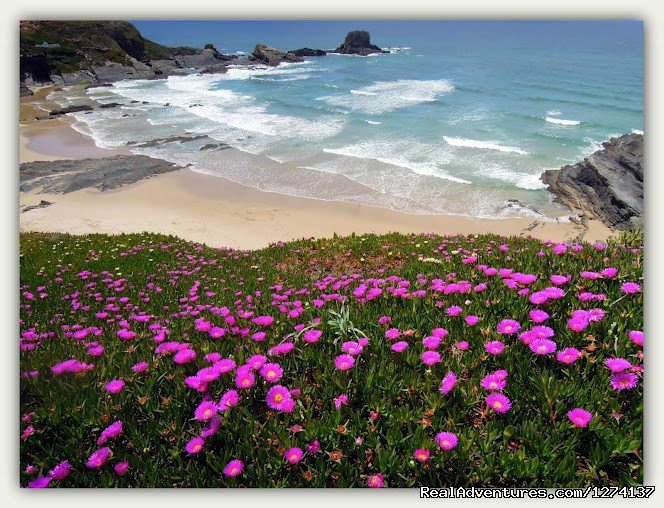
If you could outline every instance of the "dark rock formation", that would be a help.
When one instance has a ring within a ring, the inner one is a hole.
[[[191,135],[187,136],[181,135],[176,135],[174,136],[154,139],[146,142],[137,142],[131,141],[125,144],[131,146],[135,146],[139,148],[145,148],[152,147],[164,144],[177,142],[181,143],[190,142],[208,137],[205,135]]]
[[[33,91],[28,88],[22,80],[20,83],[20,97],[33,95]]]
[[[319,49],[303,48],[292,50],[287,53],[289,53],[301,57],[313,57],[324,56],[328,53],[324,50]]]
[[[21,213],[24,213],[34,209],[43,208],[49,206],[54,203],[45,200],[41,200],[39,204],[35,205],[31,205],[24,207],[24,208]]]
[[[206,66],[200,70],[200,74],[222,74],[227,72],[227,64],[216,64],[214,65]]]
[[[613,138],[603,144],[603,148],[577,164],[564,166],[559,170],[546,170],[540,178],[548,186],[548,190],[554,194],[556,200],[572,209],[596,218],[612,229],[626,230],[643,226],[643,134],[631,134]]]
[[[335,53],[346,54],[351,54],[365,56],[378,53],[389,53],[383,50],[378,46],[371,44],[369,32],[362,30],[348,32],[342,45],[331,52]]]
[[[118,156],[95,159],[48,161],[39,161],[21,164],[19,172],[20,191],[26,192],[36,188],[42,188],[45,193],[68,193],[87,188],[96,188],[102,191],[127,185],[155,175],[180,169],[180,167],[162,160],[140,155],[132,156]]]
[[[112,102],[110,103],[102,104],[98,107],[101,109],[108,109],[118,107],[122,105],[122,104],[116,102]]]
[[[283,62],[303,62],[302,58],[293,54],[275,48],[271,48],[262,44],[258,44],[254,49],[249,59],[252,61],[259,62],[271,66],[276,66]]]
[[[203,146],[199,149],[200,151],[215,150],[220,150],[231,149],[230,145],[227,144],[222,142],[223,143],[210,143]]]
[[[78,106],[70,106],[63,108],[50,111],[49,114],[50,117],[62,115],[69,113],[85,111],[89,111],[93,110],[92,106],[86,105],[82,105]]]

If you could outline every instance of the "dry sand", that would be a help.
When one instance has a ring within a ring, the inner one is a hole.
[[[261,191],[221,178],[183,169],[154,177],[116,190],[103,192],[87,189],[63,195],[44,194],[36,190],[19,193],[20,209],[44,200],[52,202],[50,206],[20,213],[20,231],[67,232],[77,234],[97,233],[152,232],[171,234],[208,245],[252,249],[264,247],[271,243],[306,237],[328,237],[334,234],[404,232],[433,232],[443,234],[499,233],[508,236],[527,236],[558,241],[575,239],[585,228],[569,222],[543,222],[531,219],[482,220],[451,216],[428,216],[407,214],[380,208],[350,203],[302,198]],[[131,153],[126,150],[110,150],[97,147],[92,139],[73,130],[69,117],[35,121],[33,117],[46,114],[34,104],[43,104],[47,90],[28,98],[21,98],[20,161],[88,158]],[[583,238],[589,241],[605,240],[612,232],[599,222],[591,220]]]

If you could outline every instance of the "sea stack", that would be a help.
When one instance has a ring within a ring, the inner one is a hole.
[[[291,53],[278,49],[269,47],[263,44],[257,44],[255,47],[249,59],[255,61],[271,66],[276,66],[283,62],[304,62],[303,58]]]
[[[389,53],[383,50],[378,46],[371,44],[369,32],[364,30],[356,30],[348,33],[342,45],[332,51],[332,53],[349,54],[364,56],[379,53]]]
[[[627,230],[643,226],[643,134],[626,134],[603,143],[603,149],[597,151],[579,163],[565,166],[558,170],[546,170],[540,178],[548,186],[548,190],[554,194],[556,201],[572,209],[598,219],[612,229]]]

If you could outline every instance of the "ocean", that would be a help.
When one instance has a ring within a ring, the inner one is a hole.
[[[200,140],[141,148],[131,147],[131,151],[190,166],[191,170],[222,177],[268,191],[320,199],[348,201],[421,214],[450,214],[484,218],[536,217],[542,220],[565,220],[566,211],[554,203],[539,179],[542,172],[582,160],[612,136],[643,130],[643,24],[637,21],[347,21],[199,22],[139,21],[134,23],[145,37],[164,44],[202,46],[208,42],[224,53],[249,53],[257,42],[288,50],[303,47],[334,49],[351,29],[369,29],[373,43],[390,50],[389,54],[365,57],[330,55],[272,68],[259,66],[231,68],[226,74],[170,77],[165,80],[120,81],[112,87],[54,92],[49,98],[62,105],[119,102],[121,107],[74,114],[76,129],[93,137],[100,147],[113,147],[177,135],[206,135]],[[211,139],[228,144],[232,150],[200,150]]]

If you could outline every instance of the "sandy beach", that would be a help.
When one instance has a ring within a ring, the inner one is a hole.
[[[73,234],[140,232],[148,231],[174,235],[211,246],[250,249],[262,248],[274,242],[307,237],[328,237],[334,234],[404,232],[433,232],[441,234],[467,234],[496,233],[508,236],[532,236],[537,238],[559,241],[576,239],[581,233],[586,241],[606,240],[612,232],[597,220],[589,220],[587,228],[571,222],[546,222],[530,219],[483,220],[449,216],[413,215],[375,207],[343,202],[303,198],[262,191],[218,177],[200,174],[186,168],[149,178],[120,188],[103,192],[93,189],[85,189],[65,194],[48,194],[37,188],[27,192],[19,192],[20,231],[68,232]],[[20,161],[97,158],[131,153],[125,149],[112,150],[96,147],[93,139],[73,130],[69,116],[35,121],[35,116],[43,116],[48,105],[45,98],[50,90],[41,88],[34,96],[22,98],[20,108]],[[48,206],[21,212],[26,206],[38,205],[43,200],[53,203]]]

